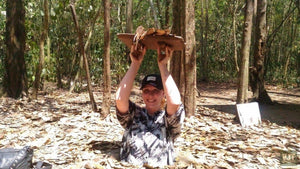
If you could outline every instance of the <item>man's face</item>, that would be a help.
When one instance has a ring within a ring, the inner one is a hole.
[[[151,114],[159,110],[160,110],[161,102],[164,96],[164,94],[163,90],[160,90],[155,87],[151,85],[146,85],[142,90],[142,96],[143,100],[146,105],[146,107],[147,111]]]

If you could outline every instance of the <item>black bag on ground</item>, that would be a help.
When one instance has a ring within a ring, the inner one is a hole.
[[[25,147],[21,149],[17,149],[11,148],[0,149],[0,169],[29,169],[33,167],[32,165],[33,151],[29,146],[25,146]]]

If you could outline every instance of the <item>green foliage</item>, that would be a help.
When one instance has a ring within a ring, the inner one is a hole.
[[[299,16],[296,11],[286,19],[285,19],[288,14],[295,6],[289,1],[270,1],[268,11],[272,15],[269,15],[269,24],[270,26],[268,31],[270,39],[268,40],[269,49],[266,66],[267,70],[266,74],[266,78],[267,82],[272,83],[277,83],[282,84],[286,86],[297,83],[297,79],[300,77],[299,70],[300,67],[297,64],[297,57],[299,57],[300,46],[299,45],[300,39],[299,30],[300,32],[299,21]],[[285,73],[285,66],[288,62],[287,71]],[[271,37],[270,35],[275,35]]]
[[[235,81],[237,76],[234,59],[233,28],[232,24],[233,16],[233,12],[236,11],[236,34],[238,57],[240,57],[240,50],[243,31],[244,13],[244,1],[231,0],[207,1],[208,10],[206,11],[204,1],[195,0],[195,29],[197,48],[197,78],[201,80],[203,70],[202,63],[204,55],[202,47],[206,49],[208,60],[208,80],[213,81]],[[289,10],[293,9],[295,4],[290,1],[274,0],[268,2],[268,10],[267,15],[269,37],[274,31],[278,31],[272,38],[272,42],[269,46],[268,53],[266,60],[266,78],[267,82],[291,84],[296,83],[299,78],[299,55],[300,47],[299,43],[300,39],[299,34],[299,15],[295,12],[279,27]],[[43,71],[43,76],[45,80],[56,81],[59,72],[64,80],[74,79],[77,72],[80,68],[80,55],[78,45],[78,39],[69,5],[70,0],[51,0],[49,6],[50,16],[49,35],[51,46],[45,46],[45,65]],[[96,83],[101,84],[103,71],[103,54],[104,37],[103,8],[102,1],[84,0],[76,0],[76,10],[80,26],[84,33],[84,42],[86,42],[89,30],[92,22],[99,8],[101,8],[102,15],[97,19],[92,36],[87,52],[92,80]],[[130,66],[129,49],[117,37],[117,33],[121,33],[125,31],[126,21],[126,0],[111,0],[111,47],[110,51],[111,59],[111,75],[113,84],[118,84]],[[39,56],[39,41],[42,27],[43,15],[43,7],[41,1],[25,0],[26,16],[26,31],[27,35],[25,57],[29,84],[33,83],[37,63]],[[140,24],[147,28],[154,27],[154,17],[150,6],[149,1],[134,0],[133,14],[133,32]],[[166,3],[166,0],[154,1],[157,14],[162,28],[172,25],[172,5]],[[0,1],[0,77],[3,78],[4,68],[3,62],[5,55],[5,1]],[[148,50],[140,69],[137,79],[138,80],[144,75],[149,73],[158,72],[156,57],[157,57],[156,51],[152,50]],[[169,5],[170,13],[170,25],[166,25],[165,10],[167,5]],[[284,71],[287,58],[289,58],[289,65],[285,77]],[[205,46],[201,40],[207,38]],[[50,56],[47,56],[47,49],[50,49]],[[208,19],[205,18],[207,12]],[[207,21],[208,27],[205,26]]]
[[[201,49],[203,44],[202,44],[201,40],[207,38],[206,45],[205,45],[208,58],[208,70],[203,70],[202,65],[203,60],[198,58],[197,62],[197,75],[198,79],[201,79],[201,72],[208,71],[209,81],[228,81],[235,80],[231,77],[236,77],[236,73],[237,74],[234,62],[234,51],[232,19],[234,10],[234,3],[226,1],[208,1],[208,12],[205,8],[206,4],[202,4],[202,1],[196,1],[195,11],[196,27],[196,32],[195,30],[197,45],[197,57],[199,58],[204,57],[205,53],[202,53]],[[242,35],[243,17],[238,17],[244,13],[240,12],[243,4],[237,4],[236,23],[236,34],[238,46],[236,47],[240,48],[241,38]],[[208,15],[208,18],[205,16]],[[208,27],[205,25],[208,24]],[[207,37],[204,36],[207,34]]]
[[[236,32],[238,53],[238,57],[240,57],[240,50],[243,31],[244,11],[244,3],[235,0],[227,1],[208,1],[208,29],[205,27],[206,21],[205,17],[206,13],[205,4],[201,4],[204,2],[199,0],[195,2],[196,33],[197,49],[197,57],[204,57],[201,48],[201,37],[207,39],[206,49],[209,57],[208,64],[209,81],[229,81],[234,80],[237,76],[233,56],[234,56],[232,30],[232,19],[233,9],[235,2],[237,7],[236,14]],[[292,1],[268,1],[268,11],[267,15],[268,27],[268,35],[270,35],[279,27],[279,31],[275,36],[273,43],[268,50],[269,52],[266,59],[266,80],[270,82],[279,83],[295,83],[298,75],[296,70],[300,68],[296,64],[297,51],[299,51],[299,43],[300,39],[299,34],[299,21],[297,24],[297,11],[280,27],[279,26],[290,10],[294,8]],[[197,59],[197,75],[198,79],[201,79],[201,72],[204,71],[201,66],[202,59]],[[288,55],[290,60],[287,72],[287,76],[284,76],[284,70]],[[250,57],[250,61],[253,61],[253,51],[251,51]],[[207,37],[203,36],[207,31]],[[294,44],[298,41],[298,46]],[[250,66],[254,63],[250,62]]]

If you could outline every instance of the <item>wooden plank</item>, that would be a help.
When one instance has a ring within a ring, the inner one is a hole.
[[[164,43],[166,44],[175,50],[183,50],[185,47],[185,43],[182,37],[178,36],[165,35],[159,36],[161,35],[146,35],[142,41],[141,39],[141,43],[146,46],[147,49],[157,50],[157,43]],[[118,38],[128,47],[130,48],[133,43],[134,34],[130,33],[121,33],[117,34]]]

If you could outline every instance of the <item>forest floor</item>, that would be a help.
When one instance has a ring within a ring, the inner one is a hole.
[[[236,85],[229,83],[200,83],[198,89],[200,94],[197,98],[197,110],[194,116],[186,118],[183,126],[182,133],[175,143],[177,154],[175,165],[164,168],[295,168],[300,166],[300,88],[285,89],[274,86],[266,86],[273,101],[278,102],[273,105],[259,105],[263,123],[261,125],[248,128],[243,128],[235,119],[235,114]],[[65,90],[58,89],[52,84],[45,84],[44,91],[39,93],[38,100],[30,101],[26,98],[17,100],[4,97],[0,98],[0,149],[9,147],[20,148],[26,145],[31,146],[34,150],[34,156],[33,161],[44,161],[53,165],[53,169],[102,168],[142,168],[119,161],[118,155],[122,136],[124,130],[119,124],[116,118],[113,99],[111,113],[103,120],[101,113],[92,111],[89,102],[89,96],[87,92],[77,93],[70,93]],[[94,87],[94,97],[100,110],[103,94],[100,87]],[[134,87],[131,99],[142,104],[139,89]],[[116,88],[113,89],[112,99]]]
[[[270,105],[260,104],[259,106],[262,120],[267,120],[276,123],[279,125],[289,125],[300,129],[300,88],[292,88],[288,89],[277,86],[270,85],[266,85],[266,89],[274,104]],[[198,101],[198,105],[204,106],[210,108],[211,108],[227,113],[232,114],[236,114],[236,100],[237,90],[236,84],[230,83],[201,83],[198,87],[200,94]],[[248,92],[250,101],[252,93]]]

